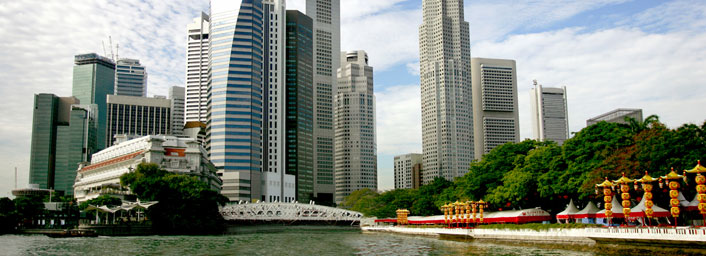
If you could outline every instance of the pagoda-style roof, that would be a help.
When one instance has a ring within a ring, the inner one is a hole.
[[[672,180],[679,179],[683,178],[683,175],[681,175],[677,174],[674,170],[674,168],[671,168],[671,172],[666,175],[661,177],[663,179]]]
[[[645,175],[641,178],[634,181],[641,183],[650,183],[656,181],[660,180],[659,179],[651,177],[648,173],[649,172],[645,171]]]
[[[633,182],[633,180],[626,177],[624,171],[622,174],[622,177],[617,180],[614,181],[615,183],[620,184],[629,184]]]
[[[699,161],[698,159],[697,164],[694,168],[690,170],[686,170],[686,172],[691,173],[702,173],[706,172],[706,167],[705,167],[700,164],[700,159]]]
[[[570,216],[576,213],[580,211],[574,206],[573,199],[571,199],[565,210],[557,214],[556,217],[558,219],[567,219],[573,216]]]
[[[607,177],[605,177],[605,180],[601,183],[600,184],[596,184],[596,187],[606,188],[610,188],[614,185],[613,183],[609,181]]]

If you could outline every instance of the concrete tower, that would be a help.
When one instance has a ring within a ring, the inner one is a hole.
[[[336,72],[339,67],[340,51],[340,0],[306,0],[306,14],[313,19],[314,55],[314,76],[313,80],[314,118],[314,195],[319,204],[328,204],[333,201],[334,185],[334,175],[333,108],[333,95],[335,95],[336,81]]]
[[[375,122],[375,100],[373,84],[373,68],[368,65],[368,54],[364,51],[353,51],[349,52],[341,52],[341,63],[337,73],[338,80],[334,103],[335,151],[335,200],[338,205],[343,199],[354,191],[365,188],[377,190],[377,164]]]
[[[171,135],[182,135],[185,122],[184,119],[185,95],[185,88],[180,86],[170,86],[168,97],[171,101]]]
[[[541,141],[554,141],[561,145],[568,138],[569,134],[566,87],[556,88],[544,87],[535,80],[534,87],[530,91],[530,99],[532,122],[533,135],[534,139]]]
[[[473,115],[472,110],[469,25],[464,19],[463,0],[423,0],[423,21],[419,28],[420,64],[422,120],[422,135],[423,163],[424,168],[422,183],[426,184],[430,182],[436,177],[443,177],[449,180],[467,173],[470,163],[473,158]]]
[[[186,70],[186,78],[185,115],[185,122],[189,122],[193,121],[207,123],[207,100],[208,88],[207,84],[208,80],[208,61],[210,21],[210,16],[202,12],[199,17],[195,18],[192,23],[187,25]]]
[[[115,86],[114,91],[115,95],[145,97],[147,94],[147,79],[148,75],[145,67],[140,64],[139,60],[135,59],[128,59],[126,58],[117,60],[115,75]]]
[[[519,142],[519,121],[518,110],[516,65],[514,60],[475,58],[471,59],[473,86],[474,146],[475,158],[480,160],[482,156],[498,146],[510,142]]]

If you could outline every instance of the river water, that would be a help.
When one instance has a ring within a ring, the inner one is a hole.
[[[431,237],[365,232],[356,229],[336,227],[288,227],[268,228],[254,227],[237,230],[229,235],[207,236],[157,236],[123,237],[71,238],[51,238],[40,235],[0,235],[0,255],[166,255],[356,255],[627,255],[631,254],[648,255],[685,255],[706,253],[694,248],[678,248],[640,247],[625,245],[570,246],[566,245],[495,243],[484,241],[470,241],[444,240]]]

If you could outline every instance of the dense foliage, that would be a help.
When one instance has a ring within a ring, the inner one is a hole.
[[[646,170],[654,177],[667,174],[672,166],[679,171],[693,168],[699,159],[706,159],[706,122],[702,125],[687,124],[675,129],[670,129],[661,124],[656,116],[649,116],[643,123],[629,118],[626,124],[601,122],[582,129],[561,146],[553,142],[541,142],[530,140],[498,146],[480,160],[472,162],[467,174],[451,182],[435,181],[418,189],[398,189],[378,194],[374,191],[354,192],[341,206],[372,216],[383,217],[394,217],[396,208],[408,208],[412,215],[425,215],[440,214],[438,207],[448,202],[484,199],[490,204],[491,210],[516,209],[539,207],[554,213],[562,210],[571,198],[580,206],[591,200],[595,202],[603,201],[595,199],[594,186],[605,178],[618,179],[623,173],[632,178],[640,178]],[[689,200],[693,195],[693,175],[688,177],[691,181],[682,191]],[[656,205],[668,205],[666,194],[657,192],[655,198]],[[632,191],[633,206],[641,197],[641,192]]]
[[[171,173],[161,169],[155,164],[143,164],[138,165],[135,171],[121,176],[121,185],[128,186],[135,195],[142,201],[159,201],[159,203],[149,208],[147,213],[153,224],[153,228],[159,233],[178,234],[211,233],[220,231],[224,226],[222,217],[218,211],[218,207],[226,203],[227,199],[219,193],[210,189],[209,185],[199,180],[195,177],[181,174]]]
[[[113,197],[109,195],[101,195],[96,198],[86,201],[80,204],[79,207],[80,210],[84,210],[88,205],[99,206],[103,206],[103,205],[107,206],[111,208],[115,206],[119,206],[122,204],[122,200],[119,198]]]

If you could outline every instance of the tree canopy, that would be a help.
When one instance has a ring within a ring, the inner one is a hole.
[[[706,160],[706,121],[703,125],[686,124],[672,130],[659,122],[659,117],[652,115],[641,122],[628,118],[625,124],[600,122],[582,129],[560,146],[553,142],[542,142],[527,140],[517,143],[507,143],[497,147],[477,161],[470,163],[469,172],[451,182],[440,179],[416,189],[398,189],[378,194],[369,190],[364,198],[349,197],[345,205],[352,206],[364,201],[362,208],[350,207],[367,215],[382,217],[392,217],[396,208],[408,208],[412,215],[425,215],[440,214],[438,207],[449,202],[483,199],[490,204],[491,210],[516,209],[539,207],[554,213],[563,209],[570,199],[583,204],[590,200],[599,201],[595,198],[594,185],[601,182],[604,178],[617,179],[624,173],[631,178],[640,178],[646,170],[654,177],[667,174],[672,166],[677,170],[691,169],[700,158]],[[664,205],[668,197],[655,192],[655,203]],[[682,191],[687,196],[693,196],[693,188],[687,187]],[[631,197],[636,200],[642,195],[637,193]]]
[[[168,172],[159,168],[157,164],[141,163],[134,171],[121,176],[121,185],[128,186],[135,195],[142,201],[159,201],[159,203],[149,208],[147,213],[153,223],[153,227],[157,232],[175,234],[211,233],[220,231],[224,227],[223,219],[218,210],[218,206],[223,206],[228,200],[224,196],[210,188],[207,184],[192,176]]]

